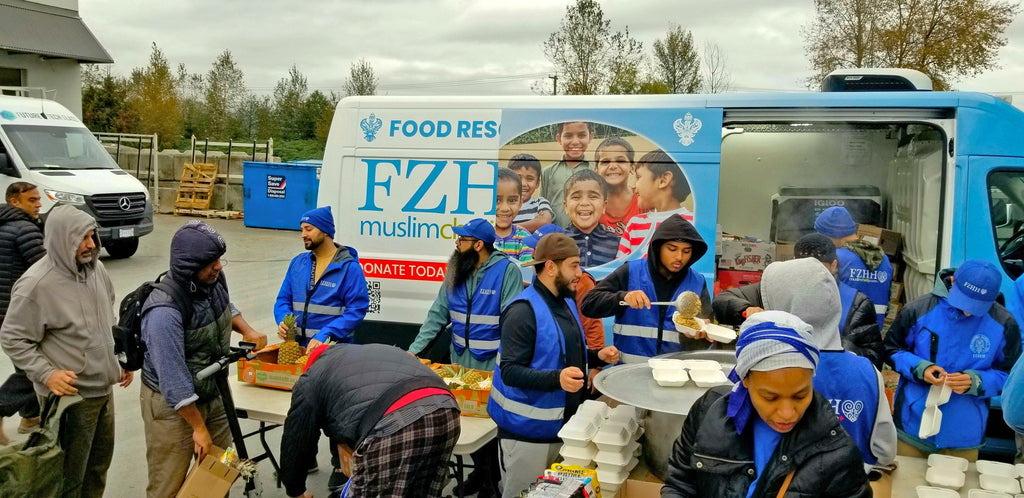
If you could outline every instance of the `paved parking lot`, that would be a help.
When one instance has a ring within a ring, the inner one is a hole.
[[[274,300],[290,260],[296,254],[304,250],[298,231],[246,228],[241,220],[205,219],[226,238],[228,248],[226,273],[232,300],[253,327],[269,335],[271,342],[278,342],[272,310]],[[127,390],[115,386],[116,433],[115,455],[108,476],[106,496],[115,497],[144,496],[146,483],[145,439],[138,398],[140,381],[137,374],[135,381]],[[169,245],[173,232],[189,219],[167,215],[156,215],[154,233],[142,238],[137,255],[125,260],[103,259],[115,286],[118,301],[142,282],[153,278],[168,267]],[[326,496],[326,485],[330,467],[326,441],[322,439],[318,458],[321,471],[310,475],[306,486],[318,496]],[[287,496],[282,489],[275,489],[273,471],[269,461],[263,460],[258,468],[266,497]],[[7,355],[0,355],[0,383],[13,371]],[[4,425],[9,436],[16,436],[17,418],[5,420]],[[279,450],[280,432],[278,428],[268,439],[276,454]],[[242,429],[246,432],[257,429],[257,424],[242,419]],[[258,441],[252,437],[246,445],[252,455],[258,449]],[[240,480],[232,491],[233,496],[241,496]]]

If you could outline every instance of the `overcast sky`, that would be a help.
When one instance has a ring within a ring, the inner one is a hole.
[[[310,89],[341,91],[351,63],[365,57],[379,74],[378,94],[401,95],[481,94],[531,94],[531,85],[553,71],[543,54],[542,43],[557,28],[570,0],[299,0],[295,1],[241,0],[140,2],[129,0],[79,0],[80,14],[114,59],[113,71],[121,75],[146,64],[153,41],[162,49],[173,66],[183,62],[191,72],[206,72],[219,52],[229,49],[245,75],[251,91],[268,94],[294,63],[307,78]],[[692,31],[697,42],[716,43],[724,53],[735,90],[801,90],[809,73],[800,28],[809,23],[814,10],[812,0],[601,0],[602,7],[614,30],[626,28],[651,52],[651,44],[675,23]],[[1024,21],[1018,18],[1006,32],[1010,43],[999,52],[999,70],[955,83],[958,89],[1024,94]]]

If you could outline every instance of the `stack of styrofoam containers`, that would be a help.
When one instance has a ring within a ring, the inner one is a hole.
[[[593,440],[599,450],[593,460],[597,463],[597,472],[602,491],[602,496],[610,497],[614,496],[627,478],[630,472],[637,465],[640,452],[639,438],[643,433],[643,428],[639,426],[640,416],[636,407],[625,405],[620,405],[610,411],[608,418]]]
[[[648,360],[648,365],[652,370],[652,374],[656,382],[663,387],[679,387],[683,386],[688,382],[689,378],[683,366],[683,360],[652,358]]]
[[[690,377],[698,387],[712,387],[729,383],[729,380],[723,372],[719,362],[712,360],[703,360],[691,359],[689,360],[682,360],[683,367],[687,369]]]
[[[962,458],[938,454],[931,454],[928,459],[928,468],[926,472],[925,479],[930,485],[945,488],[949,488],[958,490],[964,485],[966,478],[966,473],[968,466],[968,461]],[[942,494],[931,494],[926,496],[932,496],[937,498],[943,496]],[[918,495],[922,497],[921,492],[919,488]]]
[[[976,467],[979,473],[979,480],[982,490],[971,490],[972,495],[977,491],[982,491],[998,493],[1003,493],[1009,497],[1022,493],[1021,485],[1018,479],[1018,470],[1013,464],[984,460],[977,460]]]
[[[921,418],[918,437],[922,439],[927,439],[939,433],[941,427],[942,417],[942,413],[938,407],[949,401],[952,393],[951,387],[944,383],[941,385],[934,385],[930,387],[926,400],[926,405]]]
[[[557,435],[564,442],[560,452],[563,458],[562,463],[568,465],[577,465],[582,467],[593,468],[593,460],[599,450],[592,441],[604,423],[610,411],[608,405],[602,402],[591,400],[587,400],[579,407],[577,411],[563,427]]]

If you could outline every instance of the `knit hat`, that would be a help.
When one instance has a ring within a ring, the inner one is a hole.
[[[953,277],[954,282],[950,289],[947,301],[953,307],[973,315],[983,315],[987,313],[998,296],[1001,283],[1001,275],[998,269],[992,264],[986,261],[978,260],[967,260],[956,271]]]
[[[335,234],[335,227],[333,217],[330,206],[325,206],[308,211],[301,216],[300,223],[307,223],[315,227],[333,239]]]
[[[772,371],[792,367],[809,369],[813,372],[818,365],[819,352],[811,335],[811,327],[792,314],[780,311],[765,311],[754,315],[741,325],[739,337],[736,344],[736,365],[729,377],[734,383],[727,410],[727,415],[733,418],[737,433],[741,433],[746,426],[753,411],[748,392],[742,381],[750,371]]]
[[[463,225],[452,228],[453,232],[457,235],[465,237],[473,237],[486,243],[493,244],[496,238],[496,234],[493,225],[483,218],[477,218],[471,220]]]
[[[832,238],[837,239],[845,237],[856,233],[857,229],[857,224],[846,209],[840,206],[834,206],[825,210],[815,219],[814,226],[816,231]]]
[[[572,257],[579,257],[579,249],[575,242],[568,236],[563,233],[552,233],[542,237],[538,243],[533,255],[533,260],[523,263],[522,266],[531,266],[548,261],[557,261]]]
[[[522,245],[535,249],[540,239],[545,235],[552,233],[565,233],[564,229],[555,224],[546,224],[539,227],[529,236],[522,240]]]
[[[829,236],[819,233],[811,233],[803,236],[794,244],[794,258],[814,258],[823,263],[830,264],[837,259],[836,247]]]

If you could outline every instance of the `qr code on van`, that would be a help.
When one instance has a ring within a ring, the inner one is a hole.
[[[381,287],[379,281],[367,281],[367,289],[369,300],[369,305],[366,313],[380,313],[381,295]]]

